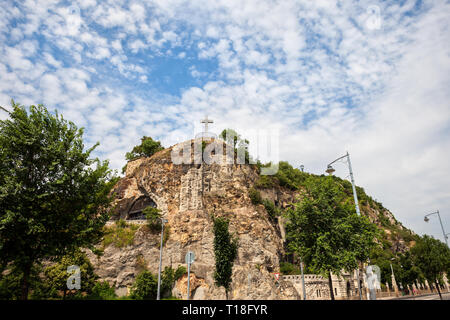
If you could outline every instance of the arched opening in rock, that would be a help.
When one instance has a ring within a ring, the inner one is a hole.
[[[146,196],[140,196],[134,203],[128,214],[127,220],[145,220],[146,218],[143,212],[144,209],[150,206],[154,208],[158,208],[156,204],[150,197]]]

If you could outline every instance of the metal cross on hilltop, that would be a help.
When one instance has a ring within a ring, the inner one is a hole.
[[[204,132],[205,133],[207,134],[208,132],[208,125],[209,123],[213,123],[213,120],[208,119],[208,116],[206,116],[205,119],[201,120],[201,123],[204,124],[205,127]]]

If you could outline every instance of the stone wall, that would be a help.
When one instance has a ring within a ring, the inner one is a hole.
[[[307,300],[330,300],[329,282],[328,278],[325,278],[319,275],[311,274],[304,274],[306,297]],[[358,295],[356,277],[352,274],[343,274],[340,278],[335,275],[332,275],[332,283],[334,291],[335,300],[347,299]],[[292,283],[299,295],[302,300],[303,298],[303,294],[302,275],[282,275],[282,280]]]

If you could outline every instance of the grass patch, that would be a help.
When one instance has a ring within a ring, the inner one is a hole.
[[[134,237],[136,232],[140,225],[129,224],[125,221],[121,219],[121,220],[117,221],[114,226],[105,227],[105,235],[103,241],[103,246],[105,247],[111,245],[111,244],[118,248],[122,248],[131,245],[133,245],[134,241]]]

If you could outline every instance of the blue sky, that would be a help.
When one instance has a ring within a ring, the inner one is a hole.
[[[57,109],[67,118],[84,127],[87,146],[100,141],[97,156],[110,160],[113,167],[120,169],[125,163],[124,155],[145,135],[161,140],[166,147],[194,136],[200,127],[199,121],[206,114],[215,121],[211,129],[218,132],[229,126],[240,132],[251,129],[276,129],[280,134],[280,157],[296,166],[304,164],[307,171],[320,174],[329,162],[349,151],[352,158],[356,182],[386,206],[407,226],[419,233],[427,233],[442,238],[438,222],[423,223],[423,214],[440,209],[446,229],[450,232],[450,163],[448,159],[450,147],[450,47],[450,5],[448,1],[271,1],[267,0],[225,1],[106,1],[84,0],[70,1],[2,1],[0,5],[0,105],[8,106],[11,98],[25,105],[42,103],[51,109]],[[347,177],[345,165],[336,166],[338,176]]]

